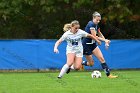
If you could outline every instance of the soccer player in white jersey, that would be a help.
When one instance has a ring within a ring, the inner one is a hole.
[[[74,68],[75,70],[79,70],[81,67],[82,59],[83,55],[83,51],[82,40],[81,42],[82,37],[88,37],[95,40],[100,46],[101,42],[95,37],[97,36],[94,36],[78,28],[80,28],[80,25],[78,21],[75,20],[71,22],[72,23],[68,25],[72,26],[70,28],[70,30],[66,31],[59,40],[55,43],[54,50],[55,53],[59,53],[58,47],[62,41],[66,40],[67,42],[67,46],[66,50],[67,60],[66,64],[63,66],[58,77],[59,78],[60,78],[67,72],[70,67],[74,64]]]

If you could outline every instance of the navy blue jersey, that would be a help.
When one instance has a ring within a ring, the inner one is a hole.
[[[93,30],[98,31],[98,25],[94,24],[93,21],[89,21],[85,28],[85,31],[90,34],[91,34],[91,31],[89,30],[95,29]],[[83,41],[83,43],[95,43],[95,41],[90,38],[84,38]],[[96,31],[96,33],[97,33],[97,32]]]
[[[86,55],[92,55],[92,51],[97,47],[95,40],[93,40],[90,38],[83,38],[82,42],[83,48],[83,54]],[[90,34],[91,34],[91,31],[89,30],[93,30],[92,29],[96,31],[97,34],[98,32],[98,25],[94,24],[93,21],[89,21],[85,28],[85,31]]]

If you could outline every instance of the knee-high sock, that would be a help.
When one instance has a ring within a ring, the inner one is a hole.
[[[104,71],[108,77],[110,74],[110,70],[107,65],[106,63],[101,63],[101,65],[104,70]]]
[[[69,68],[69,67],[66,63],[62,68],[58,77],[62,77],[67,71]]]
[[[70,69],[74,69],[74,65],[73,64],[70,68]]]

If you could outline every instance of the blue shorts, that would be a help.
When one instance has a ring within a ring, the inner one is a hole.
[[[87,44],[83,43],[83,55],[92,55],[92,51],[97,47],[96,43],[91,44]]]

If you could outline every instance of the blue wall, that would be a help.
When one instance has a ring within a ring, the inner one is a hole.
[[[63,42],[59,47],[59,49],[60,53],[58,54],[53,53],[53,47],[56,40],[0,40],[0,69],[59,69],[65,64],[66,58],[65,52],[66,42]],[[136,68],[140,68],[140,40],[111,40],[111,44],[109,50],[105,50],[103,42],[99,49],[101,49],[108,64],[110,68],[115,69],[119,69]],[[101,67],[99,62],[94,56],[95,64],[93,67],[87,67],[87,69],[91,69],[95,68],[97,69],[101,69]]]

